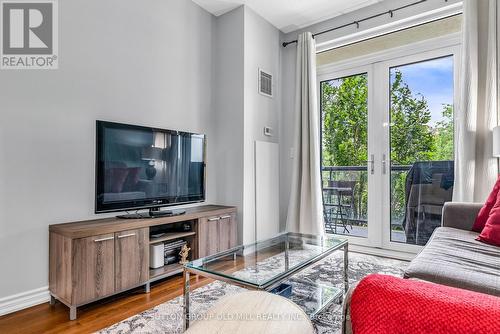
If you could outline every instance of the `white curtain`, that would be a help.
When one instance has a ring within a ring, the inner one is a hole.
[[[468,202],[483,202],[492,188],[498,172],[497,160],[492,156],[492,128],[497,125],[497,117],[499,102],[498,86],[499,82],[498,54],[499,44],[499,6],[496,0],[464,0],[462,56],[460,71],[460,96],[459,104],[456,109],[455,138],[455,182],[453,200]]]
[[[295,125],[295,142],[294,146],[295,150],[291,188],[287,219],[287,231],[315,234],[324,234],[322,205],[320,158],[319,113],[317,100],[316,65],[316,45],[311,33],[307,32],[299,35],[297,47],[296,78]]]

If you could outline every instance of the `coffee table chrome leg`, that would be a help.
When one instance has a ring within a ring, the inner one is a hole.
[[[285,243],[285,270],[288,271],[289,269],[289,244],[288,237]]]
[[[346,243],[344,247],[344,268],[343,272],[344,278],[345,291],[347,294],[348,288],[349,290],[348,272],[348,244]]]
[[[185,269],[184,268],[183,274],[184,286],[183,286],[184,312],[184,331],[186,331],[189,327],[189,322],[190,316],[189,311],[189,303],[190,281],[189,283],[190,273]]]

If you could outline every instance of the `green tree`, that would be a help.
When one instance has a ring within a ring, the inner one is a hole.
[[[409,165],[416,161],[429,160],[431,159],[436,149],[435,140],[432,129],[429,125],[431,117],[427,102],[421,94],[414,95],[407,84],[403,80],[403,74],[399,71],[395,71],[391,86],[391,105],[390,109],[391,123],[391,160],[394,164]]]
[[[368,94],[367,75],[356,75],[322,83],[321,88],[323,120],[323,165],[332,166],[360,166],[366,164],[367,158],[367,141],[368,107],[367,102]],[[344,181],[356,181],[354,212],[351,214],[357,218],[366,218],[367,208],[367,174],[354,171],[345,171],[341,172],[335,172],[334,179]]]
[[[328,82],[324,82],[321,86],[322,92],[323,130],[323,157],[324,165],[337,166],[355,166],[363,164],[367,159],[367,119],[368,115],[367,102],[368,92],[366,75],[357,75]]]
[[[420,94],[413,94],[407,83],[404,82],[402,73],[396,70],[393,75],[391,85],[390,107],[391,135],[390,139],[391,143],[391,163],[398,165],[411,165],[417,161],[433,160],[437,147],[433,129],[430,127],[431,116],[426,99]],[[399,221],[404,218],[405,208],[405,200],[406,172],[391,171],[391,214],[394,221]]]
[[[366,74],[353,76],[322,83],[321,87],[323,127],[323,165],[342,166],[359,166],[367,162],[367,140],[368,108],[367,104],[368,92]],[[453,112],[450,105],[443,113],[444,121],[437,123],[436,130],[430,126],[431,116],[426,99],[420,94],[413,94],[400,71],[395,71],[391,86],[391,159],[394,164],[411,164],[416,161],[434,159],[438,154],[436,139],[436,134],[441,134],[443,144],[449,145],[449,136],[453,134],[453,129],[449,130],[449,123]]]
[[[391,123],[391,160],[393,164],[410,165],[416,161],[435,160],[453,160],[453,109],[451,105],[443,105],[443,119],[431,127],[431,116],[426,99],[420,94],[414,94],[404,80],[403,75],[400,71],[395,71],[391,77],[390,113]],[[321,83],[321,100],[323,127],[322,131],[323,147],[322,153],[324,166],[364,166],[368,160],[367,137],[368,113],[368,88],[366,75],[357,75]],[[334,173],[334,180],[357,180],[355,195],[356,206],[354,214],[358,217],[366,217],[367,189],[367,173],[343,171]],[[401,219],[405,210],[405,204],[404,200],[406,172],[393,172],[391,176],[392,211],[394,218]]]
[[[433,160],[441,161],[452,160],[454,159],[454,135],[453,112],[453,106],[449,104],[444,104],[442,112],[443,119],[441,121],[437,122],[434,128],[434,134],[436,146],[436,149],[433,155]]]

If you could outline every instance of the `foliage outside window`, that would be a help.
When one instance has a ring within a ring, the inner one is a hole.
[[[393,165],[411,165],[417,161],[430,161],[453,160],[453,106],[449,104],[442,104],[442,118],[433,124],[427,100],[422,94],[412,91],[406,82],[403,73],[397,69],[391,71],[390,117],[391,121],[391,161]],[[358,75],[321,82],[322,142],[322,166],[366,166],[368,158],[368,139],[367,135],[368,119],[368,87],[366,74]],[[366,221],[367,213],[367,169],[363,171],[335,171],[332,178],[336,180],[356,180],[355,205],[352,215],[359,222]],[[397,224],[404,217],[405,205],[405,189],[406,171],[392,171],[391,176],[391,208],[393,223]],[[329,178],[328,172],[323,172],[324,181]]]

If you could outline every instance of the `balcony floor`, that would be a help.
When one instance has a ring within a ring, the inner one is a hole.
[[[368,228],[363,226],[359,226],[353,225],[355,226],[347,226],[348,232],[345,231],[342,226],[337,226],[337,232],[336,234],[340,235],[344,235],[358,237],[362,237],[367,238],[368,236]],[[391,239],[393,242],[397,242],[406,243],[406,237],[404,232],[402,231],[397,231],[393,230],[392,232],[391,230]]]

